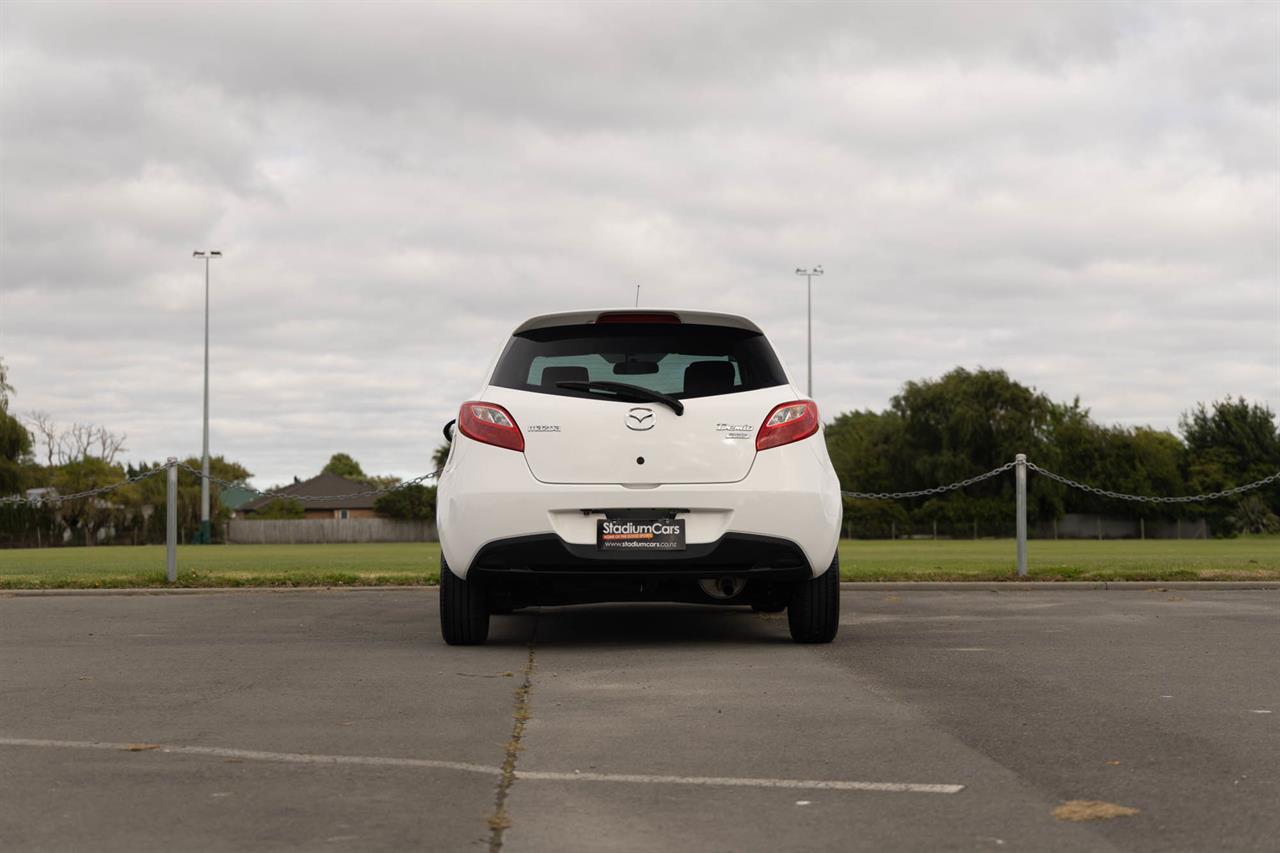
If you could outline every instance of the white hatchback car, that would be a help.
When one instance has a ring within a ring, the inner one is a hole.
[[[613,601],[678,601],[743,605],[775,613],[787,608],[792,638],[800,642],[831,642],[837,631],[839,612],[838,540],[842,513],[839,483],[829,458],[816,405],[791,383],[763,332],[745,317],[685,310],[595,310],[537,316],[515,329],[481,390],[444,429],[452,447],[439,481],[437,519],[442,548],[440,606],[442,634],[449,644],[481,644],[487,639],[490,615],[528,606]]]

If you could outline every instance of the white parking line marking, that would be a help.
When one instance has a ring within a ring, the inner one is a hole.
[[[550,781],[580,781],[615,782],[637,784],[666,784],[708,786],[828,790],[896,792],[953,794],[963,790],[964,785],[824,780],[808,780],[728,777],[696,777],[632,774],[571,773],[516,770],[515,778]]]
[[[600,782],[636,784],[665,784],[722,787],[746,787],[792,789],[954,794],[964,789],[964,785],[911,783],[724,777],[709,777],[538,771],[516,770],[515,779],[535,781]],[[299,764],[381,766],[452,770],[495,776],[501,775],[501,768],[469,763],[426,759],[274,752],[216,747],[147,744],[148,752]],[[138,751],[141,744],[0,737],[0,746],[36,747],[114,751]]]
[[[501,775],[500,768],[468,763],[437,760],[367,756],[300,754],[213,747],[164,745],[159,744],[149,751],[185,755],[193,755],[300,764],[338,765],[393,766],[453,770],[491,775]],[[0,738],[0,745],[63,748],[96,749],[110,751],[137,751],[140,744],[29,739],[21,738]]]

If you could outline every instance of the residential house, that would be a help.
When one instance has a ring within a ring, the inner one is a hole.
[[[218,494],[219,505],[228,510],[232,519],[243,517],[245,506],[253,501],[258,497],[257,493],[248,488],[241,486],[228,486],[221,489]]]
[[[305,511],[305,519],[332,519],[371,518],[379,516],[374,509],[375,497],[367,495],[358,497],[336,498],[328,497],[300,501]],[[276,493],[280,497],[292,496],[299,498],[350,494],[370,491],[368,485],[328,473],[322,473],[317,477],[285,487]],[[239,518],[254,519],[255,513],[276,498],[261,497],[246,503],[236,511]]]

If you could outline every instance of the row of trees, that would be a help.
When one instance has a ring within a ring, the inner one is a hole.
[[[66,544],[92,545],[101,542],[128,544],[163,543],[165,536],[166,479],[161,462],[121,465],[90,456],[53,466],[33,465],[20,466],[20,490],[51,487],[59,495],[69,495],[110,486],[155,470],[155,475],[116,488],[101,496],[85,497],[39,506],[0,506],[0,547],[37,547]],[[177,501],[179,539],[188,542],[200,525],[200,477],[179,468]],[[211,475],[239,481],[251,475],[243,466],[218,456],[210,458]],[[229,511],[219,504],[217,487],[211,491],[211,509],[216,531],[229,516]],[[201,460],[193,456],[182,461],[198,471]]]
[[[60,424],[45,412],[31,412],[22,418],[10,410],[13,393],[4,364],[0,360],[0,496],[49,489],[62,496],[108,487],[162,468],[163,462],[121,463],[118,458],[127,451],[125,435],[94,424]],[[160,472],[102,495],[63,501],[57,504],[0,506],[0,546],[45,546],[65,543],[89,545],[101,541],[138,544],[165,541],[166,477]],[[200,477],[180,468],[178,479],[178,526],[184,542],[198,529],[200,509]],[[210,459],[211,475],[231,481],[243,481],[252,475],[246,467],[216,455]],[[219,504],[217,489],[212,490],[214,521],[225,520],[230,513]],[[184,462],[198,471],[201,460],[190,456]]]
[[[910,491],[958,481],[1001,466],[1021,452],[1043,467],[1079,481],[1117,492],[1171,496],[1220,491],[1280,472],[1280,430],[1270,409],[1239,398],[1198,405],[1182,415],[1178,434],[1149,428],[1098,425],[1077,399],[1063,404],[1011,379],[1002,371],[956,369],[938,379],[907,382],[885,410],[841,413],[827,428],[825,440],[844,489],[868,492]],[[120,464],[115,458],[126,451],[125,437],[91,425],[74,424],[64,429],[43,413],[32,413],[25,423],[9,410],[13,390],[0,360],[0,495],[51,486],[63,495],[100,488],[160,467],[162,463]],[[165,477],[156,475],[101,497],[67,501],[57,507],[0,507],[0,545],[54,544],[70,529],[73,541],[91,544],[106,530],[116,542],[156,542],[164,540]],[[1205,518],[1218,535],[1280,530],[1280,482],[1239,498],[1198,504],[1153,504],[1116,501],[1075,490],[1033,474],[1029,482],[1029,514],[1033,522],[1057,519],[1070,512],[1159,519]],[[936,524],[952,535],[975,529],[1002,534],[1012,528],[1013,476],[1001,476],[949,494],[903,501],[846,500],[845,517],[854,535],[875,536]],[[379,497],[375,509],[391,518],[431,519],[435,517],[435,486],[412,485]],[[196,474],[179,471],[179,525],[185,535],[198,527],[200,483]],[[378,489],[400,482],[393,476],[368,475],[351,455],[337,452],[323,470]],[[223,480],[244,481],[252,475],[243,465],[214,456],[210,473]],[[260,517],[302,517],[303,505],[296,501],[276,500]],[[215,523],[229,517],[213,489]],[[432,460],[442,466],[448,447],[441,446]]]
[[[829,452],[845,490],[868,492],[910,491],[951,483],[994,469],[1022,453],[1042,467],[1099,488],[1131,494],[1178,496],[1216,491],[1261,479],[1280,470],[1280,436],[1274,412],[1240,398],[1198,405],[1181,416],[1179,434],[1148,428],[1096,424],[1078,399],[1063,404],[1009,378],[1004,371],[955,369],[939,379],[907,382],[885,410],[841,413],[826,429]],[[1205,518],[1218,535],[1280,529],[1280,483],[1238,499],[1194,504],[1146,504],[1100,498],[1032,474],[1029,479],[1028,510],[1032,521],[1059,519],[1067,511],[1150,519]],[[970,530],[975,523],[983,530],[1006,531],[1012,524],[1013,476],[1002,476],[949,494],[905,501],[846,500],[846,517],[855,535],[886,535],[893,526],[900,530],[937,523],[949,531]]]
[[[127,452],[126,436],[93,424],[60,424],[47,413],[35,411],[21,417],[10,410],[13,393],[4,363],[0,359],[0,495],[24,494],[28,491],[49,489],[64,496],[111,486],[153,471],[157,473],[98,496],[64,500],[57,504],[0,506],[0,546],[14,547],[71,544],[91,545],[101,541],[136,544],[164,542],[167,488],[161,462],[121,463],[117,458]],[[435,518],[435,487],[412,485],[380,497],[375,508],[388,517],[412,519]],[[178,477],[178,524],[181,541],[188,541],[199,526],[201,484],[198,476],[180,467]],[[397,484],[399,477],[367,474],[348,453],[336,453],[322,470],[377,489]],[[210,459],[210,474],[224,481],[244,482],[253,475],[245,466],[216,455]],[[268,505],[259,517],[302,518],[305,508],[299,501],[277,500]],[[211,512],[216,534],[230,515],[216,487],[211,490]],[[183,461],[198,471],[200,460],[192,456]],[[441,461],[447,447],[436,450]]]
[[[161,462],[121,465],[88,455],[50,466],[28,461],[18,466],[13,493],[32,488],[52,487],[59,495],[68,495],[112,485],[155,471],[154,475],[120,487],[103,496],[63,501],[59,505],[0,507],[0,546],[35,547],[63,544],[91,545],[101,541],[130,544],[163,543],[165,535],[166,480]],[[435,488],[414,484],[378,497],[376,511],[389,517],[407,519],[435,519]],[[181,467],[178,473],[178,524],[180,541],[188,541],[200,525],[200,477]],[[243,482],[253,475],[248,469],[219,455],[210,458],[210,474],[224,481]],[[304,518],[305,506],[301,501],[277,498],[256,514],[260,518]],[[399,477],[356,474],[349,469],[339,475],[375,489],[399,484]],[[211,489],[211,512],[216,537],[230,517],[230,510],[221,504],[219,487]],[[193,457],[183,460],[191,469],[199,470],[200,459]],[[352,458],[338,453],[332,458],[341,462]],[[276,485],[269,491],[288,487]]]

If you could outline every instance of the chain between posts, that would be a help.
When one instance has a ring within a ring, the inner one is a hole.
[[[843,497],[860,499],[883,500],[901,499],[937,495],[964,488],[997,476],[1014,468],[1016,462],[1009,462],[985,473],[946,485],[913,491],[886,493],[888,492],[873,492],[841,491]]]
[[[1204,494],[1174,497],[1133,495],[1100,488],[1076,481],[1027,461],[1026,468],[1060,484],[1101,497],[1124,501],[1163,504],[1181,504],[1215,500],[1251,491],[1280,481],[1280,472],[1247,484]],[[30,498],[14,496],[0,497],[0,505],[32,505],[37,507],[96,497],[153,477],[174,466],[200,478],[205,477],[200,469],[178,461],[142,472],[110,485],[74,493]],[[439,477],[441,472],[436,470],[393,485],[337,495],[295,495],[285,489],[273,491],[257,489],[243,482],[228,480],[209,475],[209,481],[224,487],[242,488],[260,497],[304,502],[380,496]],[[841,495],[848,498],[875,500],[894,500],[941,495],[985,481],[1013,469],[1017,463],[1011,461],[987,472],[949,484],[925,489],[899,492],[865,492],[842,490]]]
[[[275,491],[261,490],[251,486],[246,483],[222,479],[212,475],[208,476],[209,481],[224,487],[244,489],[262,497],[303,502],[310,501],[347,499],[361,497],[375,497],[390,493],[414,485],[420,485],[426,480],[438,478],[442,471],[436,470],[396,484],[378,488],[336,495],[299,495],[290,493],[287,488]],[[177,463],[178,467],[201,478],[205,476],[201,470],[185,463]]]
[[[58,505],[63,503],[107,494],[129,485],[143,481],[167,471],[171,467],[187,471],[199,478],[205,477],[200,469],[180,462],[172,462],[142,472],[106,486],[63,495],[53,495],[28,498],[17,496],[0,497],[0,506],[11,505],[29,505],[39,507],[46,505]],[[269,491],[257,489],[243,482],[231,481],[209,475],[209,481],[225,487],[241,488],[263,497],[296,500],[302,502],[311,501],[345,499],[360,497],[375,497],[414,485],[418,485],[427,480],[438,478],[441,472],[437,470],[390,486],[337,495],[319,495],[307,496],[290,494],[287,490]]]
[[[48,504],[56,505],[64,502],[99,496],[147,479],[165,471],[169,466],[165,465],[148,470],[109,485],[89,490],[63,495],[42,496],[30,499],[16,496],[0,497],[0,505],[8,505],[29,504],[37,507]]]
[[[1163,496],[1146,496],[1121,493],[1084,484],[1045,469],[1031,462],[1027,462],[1027,468],[1063,485],[1105,498],[1134,502],[1143,502],[1163,504],[1193,503],[1224,498],[1250,491],[1280,481],[1280,472],[1250,483],[1223,490],[1198,495],[1169,497]]]
[[[1221,499],[1254,490],[1280,481],[1280,472],[1250,483],[1218,491],[1188,496],[1146,496],[1121,493],[1078,482],[1027,461],[1026,468],[1069,487],[1102,497],[1133,502],[1146,502],[1162,504],[1193,503]],[[1009,462],[988,472],[943,486],[904,492],[873,492],[841,491],[842,497],[876,500],[904,499],[937,495],[957,490],[990,479],[1016,467],[1017,462]]]

